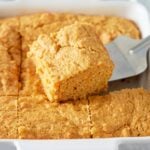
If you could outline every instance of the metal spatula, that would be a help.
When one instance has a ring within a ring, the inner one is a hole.
[[[106,45],[106,49],[108,50],[109,54],[113,61],[115,66],[114,69],[112,76],[109,81],[113,81],[122,79],[138,75],[145,71],[147,67],[147,58],[148,50],[150,47],[150,36],[146,37],[145,39],[139,40],[135,40],[128,37],[122,36],[121,36],[117,38],[112,42]]]

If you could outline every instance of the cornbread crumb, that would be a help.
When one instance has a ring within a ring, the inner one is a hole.
[[[105,96],[94,96],[89,98],[90,103],[89,107],[90,107],[92,126],[91,133],[93,136],[93,138],[102,137],[108,137],[139,136],[146,136],[150,135],[150,116],[148,112],[150,111],[150,92],[142,89],[127,89],[119,91],[113,92]]]
[[[36,65],[36,70],[40,77],[46,94],[50,101],[64,101],[70,99],[75,99],[82,98],[94,93],[98,93],[103,90],[107,87],[107,83],[112,73],[113,65],[109,57],[107,52],[101,43],[97,36],[93,26],[86,24],[75,23],[69,26],[64,27],[60,31],[49,36],[45,35],[41,35],[38,40],[34,42],[29,53]]]

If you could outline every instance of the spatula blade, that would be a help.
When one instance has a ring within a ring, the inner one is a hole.
[[[141,52],[134,54],[129,53],[129,50],[134,46],[138,44],[139,42],[138,40],[134,40],[130,38],[124,36],[120,36],[112,42],[106,45],[106,49],[107,49],[112,60],[115,66],[114,69],[112,76],[109,81],[113,81],[128,78],[137,75],[145,71],[147,66],[146,59],[146,55],[145,50],[141,50]]]

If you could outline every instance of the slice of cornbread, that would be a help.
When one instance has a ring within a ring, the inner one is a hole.
[[[90,137],[90,124],[89,126],[90,121],[88,113],[88,101],[84,100],[72,102],[57,104],[53,103],[49,103],[48,99],[42,96],[38,96],[36,97],[20,97],[18,100],[18,115],[19,119],[18,121],[19,125],[18,126],[18,130],[19,138],[54,138],[52,139],[61,138],[83,138]]]
[[[18,122],[17,117],[17,111],[0,111],[0,138],[7,139],[12,139],[16,138],[14,139],[18,138],[17,129],[17,120]]]
[[[102,137],[119,137],[128,136],[126,137],[133,136],[146,136],[150,135],[150,113],[149,115],[150,109],[150,91],[148,91],[141,89],[127,89],[119,91],[113,92],[105,96],[94,96],[89,98],[90,103],[89,106],[90,109],[92,126],[91,131],[93,138]]]
[[[70,99],[76,99],[85,97],[91,94],[98,93],[103,90],[107,88],[107,83],[112,73],[113,67],[112,61],[110,59],[106,50],[101,43],[101,42],[96,34],[93,25],[76,23],[69,26],[63,27],[60,31],[49,36],[45,35],[41,35],[38,40],[34,42],[31,48],[29,55],[33,60],[36,66],[36,70],[40,77],[46,94],[50,101],[64,101]]]

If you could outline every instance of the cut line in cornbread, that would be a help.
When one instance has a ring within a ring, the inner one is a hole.
[[[89,97],[90,104],[89,105],[91,116],[91,120],[92,124],[91,133],[93,136],[93,138],[102,137],[119,137],[140,136],[146,136],[150,135],[150,113],[149,115],[150,109],[150,91],[141,89],[126,89],[119,91],[113,92],[105,96],[97,96]]]
[[[75,99],[84,98],[88,95],[95,94],[105,90],[107,87],[107,83],[112,73],[113,68],[113,64],[109,57],[109,56],[106,50],[103,46],[96,33],[93,26],[86,24],[76,23],[69,26],[62,28],[59,32],[48,35],[50,36],[44,35],[39,36],[38,40],[33,43],[29,54],[33,60],[36,66],[36,70],[41,79],[44,90],[50,101],[64,101],[70,99]]]

